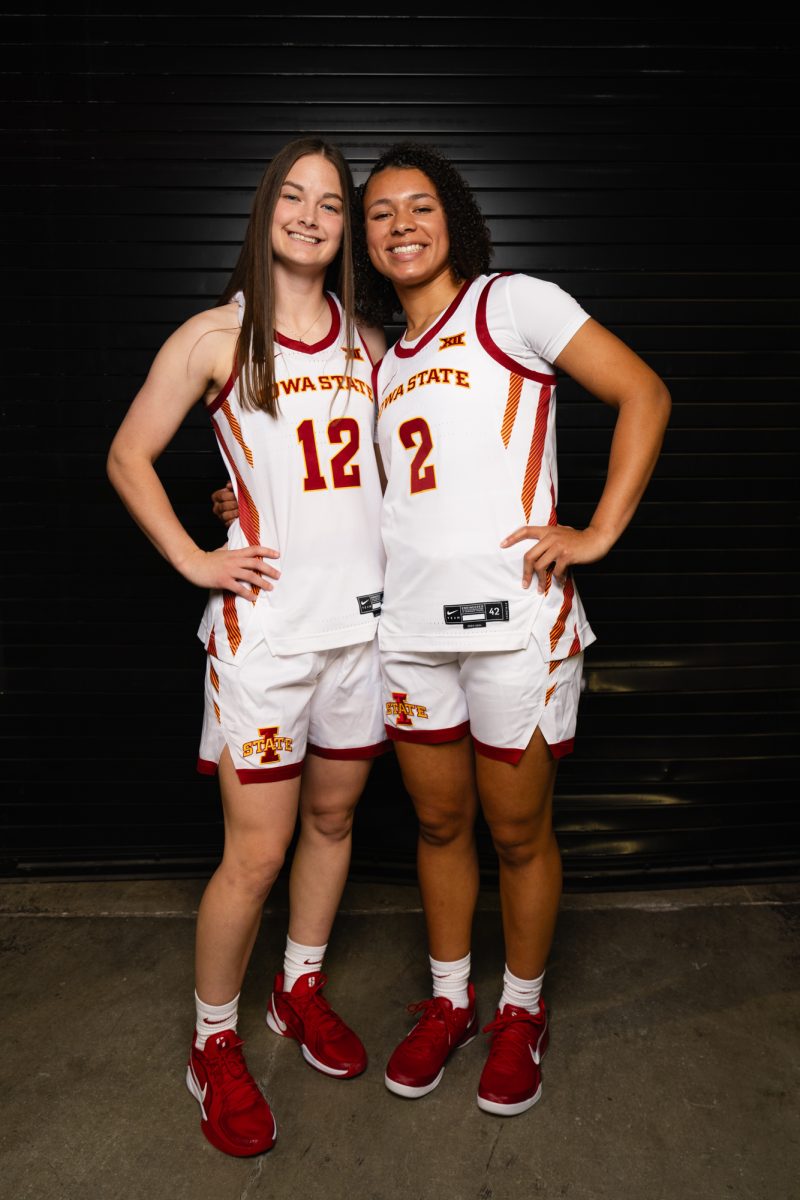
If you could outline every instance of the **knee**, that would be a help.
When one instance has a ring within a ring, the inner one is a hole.
[[[353,806],[349,806],[329,811],[310,812],[303,817],[302,828],[304,832],[324,841],[336,843],[346,840],[350,835],[352,831],[354,812]]]
[[[459,813],[427,809],[423,811],[418,811],[419,833],[421,840],[428,845],[436,847],[449,845],[465,837],[471,837],[472,823],[467,817]]]
[[[236,851],[226,853],[223,859],[222,868],[228,884],[237,891],[246,893],[251,898],[265,900],[282,869],[285,858],[285,850],[275,848],[248,852]]]
[[[512,868],[528,866],[538,857],[547,854],[555,844],[550,828],[531,828],[530,826],[505,823],[491,828],[492,840],[499,859],[502,865]]]

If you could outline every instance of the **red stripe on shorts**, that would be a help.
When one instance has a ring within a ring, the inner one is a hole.
[[[524,749],[510,749],[491,746],[480,742],[473,736],[473,741],[476,751],[484,756],[494,760],[506,762],[516,766],[524,753]],[[554,758],[559,759],[574,751],[574,737],[560,742],[547,745]]]
[[[236,769],[236,773],[241,783],[246,784],[269,782],[276,782],[295,777],[301,774],[303,764],[300,762],[279,767],[258,769]],[[218,763],[198,758],[197,769],[199,773],[210,775],[216,774],[218,769]]]
[[[525,749],[501,748],[482,743],[473,736],[473,741],[476,751],[483,756],[494,760],[506,762],[512,765],[516,765],[520,761]]]
[[[375,744],[361,747],[338,749],[321,747],[308,743],[307,752],[326,759],[347,760],[357,760],[377,757],[391,749],[388,739]]]
[[[404,741],[421,744],[439,744],[457,740],[469,733],[469,722],[467,721],[455,727],[437,730],[399,729],[386,723],[385,727],[389,738],[398,741]]]

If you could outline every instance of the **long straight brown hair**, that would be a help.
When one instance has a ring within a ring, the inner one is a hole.
[[[343,202],[343,236],[339,251],[326,270],[325,289],[337,292],[344,311],[346,357],[345,374],[354,358],[355,336],[352,221],[354,203],[354,185],[350,168],[338,146],[319,138],[306,137],[290,141],[278,152],[265,169],[253,199],[248,226],[236,265],[218,304],[228,303],[239,290],[244,294],[244,314],[236,345],[234,362],[239,371],[240,400],[246,407],[263,410],[273,417],[278,415],[274,362],[275,300],[273,277],[272,220],[282,185],[295,162],[305,155],[318,155],[333,163],[339,175]]]

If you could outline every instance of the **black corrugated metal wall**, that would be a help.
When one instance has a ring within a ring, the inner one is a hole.
[[[204,652],[194,636],[204,597],[170,571],[133,525],[104,477],[106,447],[158,347],[175,325],[215,301],[233,264],[262,166],[285,140],[312,130],[340,142],[360,181],[376,153],[399,137],[432,141],[455,159],[475,188],[497,242],[494,267],[521,269],[556,281],[637,350],[668,382],[675,406],[662,460],[636,519],[606,562],[581,570],[578,580],[599,642],[590,650],[577,751],[559,770],[557,822],[568,887],[787,876],[798,869],[796,591],[798,325],[796,21],[737,21],[256,15],[2,16],[6,363],[12,363],[4,396],[3,775],[4,874],[205,871],[222,842],[216,784],[194,775]],[[558,389],[562,522],[584,524],[602,487],[611,413],[565,378]],[[378,762],[358,816],[354,873],[412,874],[415,829],[393,758]],[[207,497],[225,477],[203,413],[196,412],[159,463],[184,522],[204,545],[221,540]],[[488,876],[494,858],[482,834],[482,859]]]

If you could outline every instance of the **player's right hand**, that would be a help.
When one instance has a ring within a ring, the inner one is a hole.
[[[227,526],[231,524],[239,515],[238,504],[230,480],[224,487],[212,493],[212,510],[215,516]]]
[[[198,549],[177,566],[180,572],[189,582],[205,588],[226,590],[252,602],[259,590],[272,591],[274,585],[269,581],[280,579],[280,571],[265,560],[280,558],[278,550],[260,546],[248,546],[230,551],[226,546],[209,552]]]

